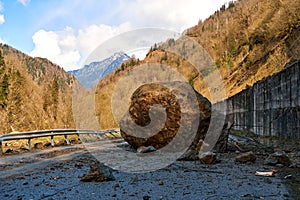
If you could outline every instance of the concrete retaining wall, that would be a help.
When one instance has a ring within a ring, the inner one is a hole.
[[[232,97],[227,100],[227,117],[234,120],[234,129],[251,131],[262,136],[277,136],[281,138],[285,138],[296,139],[300,138],[300,63],[297,61],[286,66],[284,70],[270,77],[264,79],[258,82],[252,87],[245,90]]]

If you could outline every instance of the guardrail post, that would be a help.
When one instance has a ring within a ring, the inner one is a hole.
[[[54,136],[51,136],[51,146],[54,147]]]
[[[64,135],[65,141],[66,141],[69,146],[70,144],[70,142],[67,135]]]
[[[28,139],[28,148],[30,152],[31,149],[31,139]]]
[[[0,141],[0,157],[3,153],[2,144],[2,141]]]

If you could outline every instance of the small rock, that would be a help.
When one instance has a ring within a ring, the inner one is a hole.
[[[244,163],[251,162],[255,162],[256,158],[255,154],[251,151],[249,152],[243,153],[237,156],[235,160],[236,160],[236,162]]]
[[[299,150],[296,154],[297,157],[300,157],[300,152]]]
[[[46,142],[44,145],[44,147],[50,147],[51,146],[51,142]]]
[[[115,191],[116,191],[118,187],[119,189],[120,185],[117,183],[116,185],[115,183],[114,190]]]
[[[14,147],[19,147],[20,146],[19,142],[15,142],[11,145]]]
[[[20,148],[20,150],[25,151],[29,151],[29,149],[27,145],[22,145]]]
[[[180,161],[194,161],[199,160],[199,155],[197,149],[189,149],[188,151],[183,154],[180,158],[177,159]]]
[[[276,164],[276,166],[281,168],[285,166],[282,164]]]
[[[79,163],[75,163],[74,167],[80,169],[83,167],[83,164]]]
[[[288,176],[287,174],[284,178],[284,179],[288,179],[292,178],[292,175],[290,173]]]
[[[66,141],[60,141],[56,143],[56,146],[62,146],[66,145]]]
[[[147,196],[143,196],[143,200],[150,200],[151,197],[146,195]]]
[[[29,183],[28,182],[24,182],[23,185],[28,185]]]
[[[159,181],[158,184],[159,185],[164,185],[164,182],[163,181]]]
[[[152,146],[144,147],[146,146],[142,146],[138,148],[137,151],[139,153],[146,153],[156,151],[156,148]]]
[[[35,149],[42,149],[44,145],[43,144],[42,142],[37,142],[39,143],[35,143],[34,146]]]
[[[281,165],[289,166],[291,163],[291,161],[287,155],[282,153],[275,152],[274,154],[269,155],[269,157],[265,160],[265,164],[267,165],[271,165],[274,166],[278,164],[283,164]]]
[[[108,167],[101,163],[97,162],[90,167],[90,171],[85,175],[81,178],[81,181],[86,182],[98,182],[111,181],[115,180],[115,178],[112,173],[112,169]]]
[[[201,163],[204,164],[213,164],[216,160],[216,155],[217,157],[216,153],[210,152],[199,152],[199,156],[198,154]]]
[[[75,138],[71,138],[73,139],[70,139],[70,143],[75,144],[79,143],[77,142],[79,141]]]
[[[14,150],[10,148],[6,150],[5,153],[12,153],[13,151]]]

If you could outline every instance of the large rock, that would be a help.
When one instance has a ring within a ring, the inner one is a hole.
[[[170,143],[176,135],[181,125],[182,116],[188,116],[185,120],[187,119],[189,125],[200,123],[198,127],[196,127],[197,132],[189,149],[193,158],[198,159],[198,153],[201,146],[198,142],[204,139],[210,123],[211,113],[211,103],[203,96],[195,91],[193,91],[197,99],[196,106],[191,109],[181,109],[180,102],[174,94],[183,93],[187,90],[187,86],[169,87],[159,84],[151,83],[153,84],[146,84],[138,88],[132,95],[128,114],[124,116],[120,124],[121,134],[124,139],[125,140],[136,149],[142,146],[152,146],[159,149]],[[145,131],[143,137],[134,136],[130,133],[136,131],[136,127],[130,127],[130,119],[137,125],[144,128],[152,122],[153,130],[160,130],[154,135],[149,134]],[[161,116],[165,116],[165,118],[159,119],[155,118],[156,122],[165,121],[165,122],[162,126],[159,122],[153,126],[151,114],[157,114],[155,116],[159,116],[159,110],[151,110],[156,105],[160,105],[165,109],[164,113],[161,113]],[[227,137],[223,138],[218,143],[227,142]],[[218,145],[222,148],[226,148],[226,145]],[[195,123],[196,118],[200,122]],[[200,112],[200,117],[198,118],[199,114]]]

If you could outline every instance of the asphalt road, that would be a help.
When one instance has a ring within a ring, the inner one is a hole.
[[[265,177],[255,176],[255,171],[265,171],[272,170],[272,167],[262,165],[263,158],[258,157],[257,161],[253,164],[237,164],[234,160],[235,154],[221,154],[219,157],[220,162],[212,165],[204,165],[197,162],[177,161],[170,165],[160,170],[144,173],[129,173],[118,171],[114,171],[115,181],[98,183],[90,182],[81,182],[80,177],[87,173],[91,164],[95,162],[94,156],[87,151],[83,145],[74,145],[66,147],[58,147],[25,154],[5,156],[0,158],[0,200],[9,199],[231,199],[293,199],[280,175],[280,169],[276,177]]]

